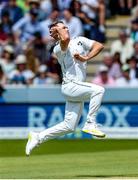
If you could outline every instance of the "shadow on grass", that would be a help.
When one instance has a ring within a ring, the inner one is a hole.
[[[126,174],[128,175],[77,175],[73,177],[76,178],[120,178],[118,179],[123,178],[137,178],[138,176],[138,174],[132,174],[134,175],[130,174]]]

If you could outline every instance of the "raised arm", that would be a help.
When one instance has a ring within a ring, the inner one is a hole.
[[[93,45],[93,46],[90,51],[86,57],[87,57],[87,60],[90,60],[101,52],[104,47],[103,44],[99,43],[100,42],[95,41]]]
[[[99,43],[100,42],[95,41],[92,46],[88,54],[84,56],[79,54],[80,53],[75,53],[74,56],[77,60],[79,60],[83,62],[88,61],[90,60],[101,52],[104,47],[103,44]]]

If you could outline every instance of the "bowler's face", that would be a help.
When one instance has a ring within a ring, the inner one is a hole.
[[[62,23],[58,23],[58,24],[50,29],[50,34],[55,40],[59,40],[59,37],[57,31],[55,31],[57,27],[59,30],[59,31],[62,30],[66,33],[70,34],[69,33],[69,31],[67,26],[64,26],[66,25]]]

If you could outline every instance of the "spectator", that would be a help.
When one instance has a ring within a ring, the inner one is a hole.
[[[44,84],[42,85],[51,84],[55,84],[55,79],[54,79],[48,75],[48,67],[45,65],[41,65],[38,70],[38,76],[34,79],[34,83],[35,85],[40,84],[38,85],[42,84],[40,85]]]
[[[11,72],[15,69],[14,58],[14,50],[12,46],[8,45],[6,45],[3,50],[2,56],[0,60],[0,65],[1,65],[4,72],[7,77],[8,77]]]
[[[67,9],[66,8],[63,12],[63,18],[64,16],[63,20],[64,22],[67,26],[69,28],[70,34],[71,37],[75,37],[83,35],[83,27],[81,22],[79,18],[72,15],[71,10]]]
[[[130,58],[132,56],[133,52],[133,45],[134,43],[132,39],[128,37],[126,30],[121,30],[119,33],[119,39],[114,41],[111,46],[111,53],[113,56],[116,52],[120,53],[121,61],[122,64],[126,63],[126,60]]]
[[[109,76],[110,76],[114,79],[115,79],[121,76],[121,68],[120,55],[119,53],[115,53],[115,54],[113,57],[109,52],[105,52],[103,56],[103,62],[108,68],[108,72]]]
[[[3,28],[0,24],[0,46],[5,44],[8,37],[8,36],[3,30]],[[0,51],[1,53],[1,48]]]
[[[120,8],[119,13],[122,15],[130,15],[130,11],[133,6],[133,0],[119,0],[119,6]]]
[[[46,18],[46,14],[42,8],[41,10],[40,3],[41,3],[40,0],[29,0],[28,2],[29,8],[30,10],[35,9],[39,10],[38,11],[38,20],[41,21],[45,19]]]
[[[33,50],[34,54],[34,56],[39,60],[40,64],[45,64],[49,57],[49,53],[47,49],[47,45],[43,40],[42,36],[40,32],[36,32],[34,35],[34,38],[32,42],[31,41],[29,45],[28,46],[29,50],[31,48],[29,48],[30,46]]]
[[[135,4],[133,8],[131,10],[131,19],[133,20],[138,18],[138,5],[138,1],[136,0],[137,2],[135,2]]]
[[[12,26],[13,24],[11,20],[10,19],[10,15],[8,11],[6,13],[6,11],[2,13],[1,18],[0,26],[1,26],[3,32],[8,35],[9,34],[12,32]]]
[[[40,22],[38,20],[38,15],[39,11],[37,9],[33,9],[29,11],[29,16],[25,16],[21,19],[13,26],[13,30],[16,40],[17,43],[19,44],[21,40],[21,44],[22,42],[23,44],[29,42],[27,41],[31,41],[34,37],[34,33],[36,32],[40,32],[41,30],[40,26]]]
[[[104,65],[101,65],[99,68],[99,74],[93,79],[92,83],[94,83],[98,85],[105,86],[114,86],[115,84],[115,82],[113,78],[109,76],[108,71],[108,67]]]
[[[19,55],[18,55],[15,61],[16,66],[16,70],[12,71],[10,74],[9,79],[11,84],[32,84],[34,76],[34,74],[31,70],[27,69],[27,63],[26,56],[25,56],[21,54]]]
[[[41,6],[40,4],[42,10],[45,12],[47,17],[51,14],[54,9],[58,8],[58,6],[57,2],[58,4],[57,0],[42,0],[41,2]]]
[[[130,10],[132,7],[132,1],[130,0],[126,0],[126,2],[125,4],[125,0],[119,0],[120,14],[123,15],[130,15]]]
[[[1,18],[2,9],[6,6],[6,2],[2,1],[0,1],[0,16]]]
[[[80,1],[72,0],[70,9],[71,9],[72,12],[74,16],[78,17],[81,21],[83,25],[84,31],[84,35],[89,38],[92,39],[93,39],[100,42],[105,42],[105,35],[104,30],[105,30],[104,26],[99,26],[102,27],[104,28],[103,32],[102,29],[100,32],[99,27],[98,21],[97,23],[96,20],[92,19],[88,16],[86,12],[82,11],[82,7],[83,5]],[[102,16],[103,18],[103,15]]]
[[[2,9],[2,13],[6,12],[4,11],[9,12],[11,20],[13,24],[17,22],[17,21],[23,17],[23,12],[21,8],[17,6],[16,1],[17,0],[9,0],[8,4]]]
[[[112,68],[113,61],[113,57],[110,52],[107,51],[103,53],[103,62],[105,65],[106,66],[107,66],[110,71],[111,66]]]
[[[135,42],[134,45],[134,51],[133,55],[136,59],[138,65],[138,42]]]
[[[86,13],[89,18],[96,22],[98,9],[99,4],[98,0],[80,0],[80,1],[82,5],[82,11]]]
[[[3,47],[7,45],[13,46],[12,47],[14,50],[15,57],[18,52],[18,54],[23,51],[22,50],[21,48],[22,48],[21,44],[16,44],[14,35],[13,34],[13,33],[6,34],[3,30],[3,27],[2,29],[0,24],[0,54],[2,54]]]
[[[134,41],[138,41],[138,18],[131,21],[131,26],[130,33],[131,37],[133,40]]]
[[[57,0],[57,4],[59,9],[61,12],[65,10],[65,9],[69,9],[70,8],[71,0],[66,0],[68,1],[62,0]]]
[[[135,57],[133,55],[131,58],[127,60],[128,65],[129,64],[130,69],[129,76],[130,74],[130,79],[134,79],[137,78],[138,80],[138,72],[137,61]]]
[[[20,44],[16,44],[15,38],[13,34],[14,33],[11,33],[7,34],[3,34],[5,35],[4,37],[1,33],[0,36],[0,49],[1,47],[0,52],[2,52],[3,47],[7,45],[13,46],[12,47],[14,50],[14,54],[15,56],[23,52],[22,46],[21,42]]]
[[[90,19],[96,22],[99,26],[99,30],[103,33],[105,32],[105,4],[103,0],[83,0],[79,1],[82,3],[82,11],[84,11]]]
[[[59,18],[59,10],[58,9],[54,9],[46,20],[42,21],[40,25],[41,25],[41,30],[43,41],[46,43],[50,42],[52,39],[49,34],[49,28],[48,28],[50,24],[51,24]]]
[[[113,61],[112,66],[109,72],[109,75],[113,77],[115,79],[116,79],[122,76],[121,68],[122,64],[120,58],[120,53],[116,52],[112,58],[113,58]]]
[[[9,14],[8,12],[3,12],[1,16],[0,29],[0,44],[4,46],[7,42],[9,38],[10,33],[11,35],[12,29],[12,25],[13,25],[10,19]]]
[[[122,77],[118,78],[116,81],[116,86],[119,87],[133,87],[138,86],[138,80],[136,78],[132,79],[130,77],[130,69],[129,65],[125,64],[122,66]]]
[[[27,68],[29,69],[34,73],[36,73],[40,64],[39,60],[38,59],[35,55],[35,53],[34,49],[33,49],[29,47],[27,47],[27,48],[24,52],[25,56],[26,54],[27,64]]]
[[[16,43],[16,41],[15,37],[13,33],[9,33],[11,34],[8,34],[7,39],[5,43],[7,45],[11,45],[13,47],[15,56],[16,56],[24,51],[23,50],[22,47],[23,49],[22,45],[23,46],[21,43],[19,44]]]
[[[86,13],[81,10],[81,6],[82,6],[80,2],[75,0],[72,0],[71,2],[70,9],[73,15],[74,16],[78,17],[81,21],[84,29],[84,36],[86,36],[88,38],[92,38],[93,35],[93,40],[95,36],[93,32],[95,31],[93,30],[95,27],[95,23],[88,17]]]

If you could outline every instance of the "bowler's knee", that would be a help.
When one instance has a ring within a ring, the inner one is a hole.
[[[104,94],[105,90],[105,88],[101,86],[97,85],[95,89],[95,94]]]
[[[101,86],[100,87],[99,91],[103,94],[105,93],[105,88]]]

